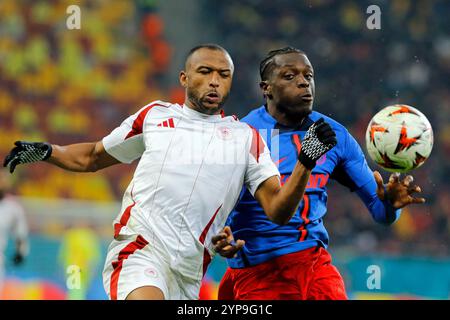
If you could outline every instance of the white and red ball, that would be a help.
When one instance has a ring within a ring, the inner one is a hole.
[[[431,125],[425,115],[415,108],[407,105],[392,105],[384,108],[375,115],[371,120],[366,131],[366,145],[368,153],[371,159],[384,169],[391,172],[397,172],[404,173],[412,170],[422,165],[430,155],[433,145],[433,133]]]

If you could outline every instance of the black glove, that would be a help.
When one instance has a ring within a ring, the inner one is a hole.
[[[301,150],[298,158],[301,163],[308,169],[312,170],[316,164],[316,161],[324,154],[332,148],[337,144],[336,134],[328,123],[323,120],[325,119],[321,118],[311,125],[307,131],[305,136],[302,142]]]
[[[15,144],[16,145],[6,157],[4,161],[3,166],[5,167],[9,166],[11,174],[15,169],[16,165],[21,164],[29,163],[46,160],[51,156],[52,151],[52,147],[49,143],[43,142],[34,142],[16,141]]]
[[[16,253],[13,258],[13,263],[16,267],[17,266],[23,263],[24,258],[20,253]]]

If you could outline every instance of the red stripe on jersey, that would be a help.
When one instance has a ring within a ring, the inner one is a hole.
[[[157,127],[168,127],[173,128],[175,127],[173,118],[169,118],[168,120],[165,120],[157,125]]]
[[[133,202],[133,204],[132,204],[126,208],[121,217],[120,222],[115,224],[114,227],[114,238],[117,238],[121,231],[122,227],[126,226],[127,223],[131,215],[131,210],[134,206],[137,203]]]
[[[216,211],[204,229],[201,234],[199,238],[199,240],[203,245],[210,227],[212,224],[217,214],[221,208],[223,204],[221,204],[217,209]]]
[[[299,156],[302,146],[300,138],[298,134],[293,134],[292,136],[292,140],[297,150],[297,153]]]
[[[304,221],[298,230],[299,230],[301,234],[300,237],[299,241],[304,241],[306,238],[307,234],[306,225],[310,223],[310,219],[308,219],[309,207],[309,197],[306,195],[305,194],[303,198],[304,202],[304,206],[303,209],[301,213],[301,217],[303,220]]]
[[[256,128],[252,127],[254,126],[249,125],[252,130],[252,135],[253,133],[252,139],[252,143],[251,147],[250,152],[253,155],[257,162],[259,162],[259,157],[264,150],[265,146],[259,133]]]
[[[134,253],[136,250],[140,250],[144,248],[148,243],[148,241],[144,239],[141,235],[138,235],[135,241],[130,243],[124,248],[120,251],[118,256],[118,260],[112,263],[113,271],[111,275],[110,286],[110,294],[111,300],[117,300],[118,283],[124,260],[128,259],[130,255]]]
[[[199,238],[199,241],[203,244],[204,244],[206,237],[207,234],[210,228],[210,227],[215,219],[217,214],[221,208],[223,204],[221,204],[217,209],[216,211],[202,232]],[[212,259],[211,258],[207,249],[205,248],[204,247],[203,264],[203,276],[204,276],[209,265]]]
[[[132,128],[125,138],[125,140],[132,137],[143,133],[143,123],[145,118],[147,114],[153,107],[158,106],[166,107],[167,109],[167,106],[155,103],[148,106],[140,112],[136,119],[135,119],[133,123]]]
[[[114,224],[114,238],[117,238],[121,231],[122,227],[126,226],[131,215],[131,211],[134,206],[135,206],[136,202],[133,200],[133,203],[126,208],[122,214],[119,223]],[[133,199],[133,195],[131,190],[131,198]]]

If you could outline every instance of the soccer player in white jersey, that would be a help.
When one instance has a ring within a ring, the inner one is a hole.
[[[208,44],[195,47],[187,55],[184,71],[180,72],[179,80],[186,92],[185,103],[181,105],[160,101],[150,103],[131,116],[101,141],[62,146],[36,142],[16,142],[16,146],[6,158],[4,164],[14,171],[15,165],[43,160],[67,170],[83,172],[94,171],[119,163],[128,163],[141,158],[123,198],[122,211],[114,222],[114,239],[108,249],[103,275],[105,289],[111,299],[197,299],[202,278],[214,253],[210,237],[222,229],[229,214],[237,200],[244,183],[261,205],[270,219],[278,224],[285,224],[290,220],[302,198],[311,170],[317,159],[336,144],[335,133],[323,119],[315,123],[304,140],[297,164],[289,181],[281,188],[278,171],[263,140],[256,130],[232,117],[224,117],[222,108],[231,87],[234,65],[228,52],[218,45]],[[230,251],[242,247],[243,243],[239,241]]]
[[[7,194],[10,186],[10,182],[4,170],[0,170],[0,293],[2,292],[4,281],[4,270],[5,258],[4,254],[8,241],[8,236],[11,235],[15,243],[15,254],[12,261],[15,266],[22,263],[28,252],[28,229],[24,211],[22,207],[12,195]]]

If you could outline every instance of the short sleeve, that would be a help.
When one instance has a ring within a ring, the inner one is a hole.
[[[105,148],[106,152],[122,163],[130,163],[140,157],[145,150],[145,146],[143,136],[143,129],[145,118],[152,107],[152,103],[140,109],[139,111],[122,122],[120,126],[114,129],[108,136],[104,137],[102,141]]]
[[[250,146],[247,167],[245,175],[245,183],[248,189],[253,196],[261,183],[273,176],[279,176],[280,174],[271,157],[270,151],[265,142],[255,128],[251,127],[251,131],[249,145]]]

